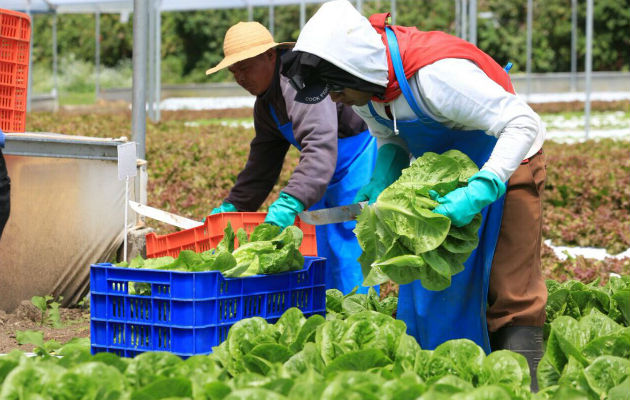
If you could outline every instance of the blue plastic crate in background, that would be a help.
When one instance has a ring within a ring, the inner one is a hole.
[[[91,353],[112,352],[125,357],[132,357],[145,351],[168,351],[185,358],[197,354],[209,354],[212,348],[226,339],[229,328],[240,319],[258,316],[273,324],[288,308],[299,307],[307,317],[314,314],[325,315],[325,258],[306,257],[303,270],[270,275],[260,275],[242,278],[224,278],[218,271],[194,272],[185,272],[123,268],[107,263],[91,265],[90,273],[91,329]],[[129,283],[150,288],[150,295],[129,295]]]

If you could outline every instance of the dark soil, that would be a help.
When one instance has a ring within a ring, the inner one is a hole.
[[[74,308],[59,308],[62,325],[60,328],[55,328],[48,324],[41,324],[41,311],[37,308],[29,301],[23,301],[16,309],[13,313],[8,314],[4,311],[0,309],[0,354],[9,352],[16,349],[28,352],[33,351],[34,346],[31,344],[19,345],[16,339],[16,332],[29,330],[40,331],[44,334],[44,342],[53,339],[63,344],[74,338],[90,337],[90,313],[89,309]]]

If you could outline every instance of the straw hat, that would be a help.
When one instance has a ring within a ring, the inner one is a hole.
[[[261,54],[271,48],[282,46],[288,47],[293,46],[296,42],[285,42],[279,43],[275,42],[270,32],[264,26],[257,22],[240,22],[228,29],[225,36],[223,45],[224,55],[224,59],[214,67],[207,70],[206,75],[211,74],[236,63]]]

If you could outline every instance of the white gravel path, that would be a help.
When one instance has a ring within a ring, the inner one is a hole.
[[[176,98],[168,98],[160,102],[160,110],[200,110],[253,107],[255,99],[255,96],[236,96],[234,97],[216,97],[202,98],[198,97]],[[568,93],[533,93],[528,96],[523,94],[518,95],[524,98],[530,103],[560,102],[585,101],[586,96],[585,92],[570,92]],[[591,101],[614,101],[630,99],[630,92],[593,92],[591,95]]]

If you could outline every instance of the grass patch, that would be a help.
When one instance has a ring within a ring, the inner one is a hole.
[[[60,93],[59,98],[59,104],[63,106],[68,105],[88,105],[95,104],[96,101],[95,92],[70,92],[66,93]]]

